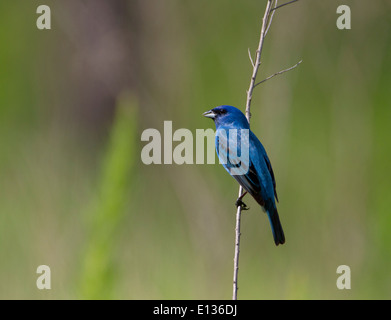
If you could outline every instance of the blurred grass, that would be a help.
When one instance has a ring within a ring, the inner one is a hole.
[[[133,63],[138,65],[133,98],[119,98],[114,117],[97,137],[75,120],[74,76],[79,65],[76,44],[69,38],[58,3],[51,2],[54,27],[50,32],[38,32],[35,27],[35,10],[38,2],[4,1],[0,3],[0,42],[4,44],[0,51],[0,210],[0,265],[0,298],[34,298],[227,299],[231,297],[235,212],[233,204],[238,187],[220,165],[145,166],[139,159],[143,143],[137,141],[145,128],[156,128],[163,133],[163,120],[173,120],[173,128],[206,129],[214,125],[200,114],[216,105],[231,104],[243,109],[251,70],[246,48],[255,51],[265,1],[257,2],[154,0],[136,3],[139,17],[131,31],[137,38]],[[250,299],[336,299],[389,298],[391,293],[390,217],[391,157],[390,127],[391,9],[389,1],[379,1],[374,7],[367,2],[347,1],[352,11],[352,30],[339,31],[335,25],[338,1],[302,1],[279,10],[265,44],[260,80],[303,59],[299,68],[259,86],[253,96],[252,128],[266,147],[276,175],[280,214],[287,240],[286,245],[275,249],[267,219],[251,198],[246,201],[252,209],[243,215],[238,297]],[[52,291],[40,291],[35,288],[36,266],[48,264],[52,271]],[[352,291],[339,291],[336,287],[336,268],[342,264],[350,265],[352,272]]]
[[[114,121],[102,165],[100,177],[97,183],[96,198],[92,200],[91,207],[88,211],[88,236],[86,242],[86,248],[82,255],[81,279],[80,290],[81,294],[80,298],[87,299],[108,299],[119,298],[115,293],[115,284],[119,279],[113,258],[118,241],[118,234],[120,225],[124,218],[126,199],[135,187],[135,165],[138,158],[138,153],[136,145],[138,139],[137,134],[138,118],[136,98],[128,95],[119,98]]]

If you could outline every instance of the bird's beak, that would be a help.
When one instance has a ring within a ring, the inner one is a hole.
[[[204,112],[202,115],[209,118],[214,119],[216,116],[216,114],[211,110]]]

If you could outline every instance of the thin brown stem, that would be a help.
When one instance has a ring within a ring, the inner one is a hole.
[[[235,241],[235,246],[234,267],[233,288],[233,300],[237,300],[238,282],[239,259],[240,245],[240,238],[241,232],[240,234],[241,213],[241,206],[237,207],[236,219],[236,223],[235,234],[236,234]],[[239,197],[242,196],[243,189],[240,185],[239,192]]]
[[[276,76],[289,71],[295,68],[300,64],[302,63],[302,61],[301,59],[298,63],[291,67],[280,71],[276,73],[275,73],[272,75],[261,81],[256,84],[255,84],[254,88],[255,87],[267,81]]]
[[[272,11],[274,11],[282,7],[293,3],[298,1],[300,0],[295,0],[288,2],[280,5],[273,8]]]
[[[291,70],[299,65],[303,61],[301,61],[294,66],[276,73],[262,81],[256,84],[256,79],[261,62],[261,57],[264,41],[272,22],[272,19],[276,9],[299,0],[295,0],[277,7],[278,0],[268,0],[262,22],[262,25],[259,43],[256,53],[255,62],[252,58],[250,50],[249,55],[253,69],[248,90],[247,91],[246,108],[245,112],[247,120],[250,123],[251,112],[250,111],[253,91],[256,86],[270,79],[275,76]],[[237,300],[238,284],[239,258],[240,246],[240,238],[241,234],[240,230],[242,206],[238,206],[236,214],[235,243],[234,267],[233,282],[233,300]],[[241,185],[239,191],[239,197],[241,197],[244,191]]]
[[[248,91],[247,92],[246,109],[246,117],[249,123],[251,115],[250,111],[252,96],[253,91],[255,87],[255,83],[259,67],[261,63],[261,55],[264,41],[269,20],[269,18],[272,7],[273,0],[268,0],[267,3],[262,23],[261,33],[258,48],[256,52],[256,58],[254,64],[252,60],[253,70]],[[242,206],[238,206],[236,216],[235,241],[234,269],[233,282],[233,300],[237,300],[238,282],[239,259],[240,245],[240,226]],[[239,192],[239,197],[243,194],[243,189],[240,185]]]

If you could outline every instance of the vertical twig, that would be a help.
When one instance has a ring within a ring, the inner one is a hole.
[[[255,85],[256,78],[261,61],[261,56],[262,50],[267,28],[268,20],[272,7],[273,0],[268,0],[265,11],[262,24],[260,39],[257,51],[256,52],[256,58],[253,64],[253,70],[251,78],[250,83],[249,89],[247,90],[246,111],[245,111],[247,120],[250,123],[251,114],[250,109],[252,99],[252,95]],[[235,243],[234,268],[233,283],[233,300],[237,300],[238,282],[239,259],[240,245],[240,228],[241,214],[242,208],[238,205],[236,214]],[[240,185],[239,192],[239,197],[243,194],[243,189]]]
[[[238,280],[239,261],[240,241],[240,237],[241,233],[240,233],[241,211],[241,206],[238,206],[237,209],[236,218],[235,239],[235,246],[234,265],[233,286],[233,300],[237,300]],[[241,185],[239,188],[239,193],[238,197],[242,196],[243,190],[243,189]]]
[[[261,55],[263,47],[263,45],[266,34],[267,27],[272,6],[273,0],[268,0],[262,24],[260,39],[257,51],[256,52],[256,58],[255,60],[249,88],[247,91],[246,110],[246,117],[249,122],[251,117],[250,110],[251,103],[252,99],[252,95],[255,85],[255,83],[259,67],[261,63]]]
[[[253,90],[257,85],[266,81],[277,75],[287,71],[291,70],[299,65],[301,61],[294,66],[288,69],[283,70],[279,72],[256,84],[256,79],[259,67],[261,63],[261,57],[264,41],[267,34],[271,25],[272,19],[276,9],[278,8],[297,1],[297,0],[292,1],[288,3],[278,6],[277,5],[278,0],[268,0],[262,22],[262,25],[259,43],[256,53],[256,57],[255,61],[252,60],[250,52],[249,53],[250,60],[253,66],[253,70],[250,82],[249,88],[247,91],[246,110],[245,111],[246,117],[249,123],[250,123],[251,114],[250,110],[252,98]],[[235,241],[234,269],[233,282],[233,300],[237,300],[238,281],[240,238],[241,233],[240,232],[241,212],[242,210],[241,206],[238,206],[236,216]],[[243,189],[240,185],[239,192],[239,197],[243,194]]]

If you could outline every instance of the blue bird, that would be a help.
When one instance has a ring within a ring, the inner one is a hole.
[[[242,201],[243,196],[248,193],[252,196],[268,215],[275,243],[277,245],[285,243],[285,236],[280,221],[275,200],[278,202],[275,179],[271,164],[264,147],[254,133],[250,130],[248,121],[243,113],[238,109],[232,106],[223,105],[207,111],[203,115],[214,120],[216,128],[216,137],[215,139],[216,151],[221,162],[230,175],[235,178],[245,191],[236,201],[236,205],[241,207],[247,211],[247,207]]]

